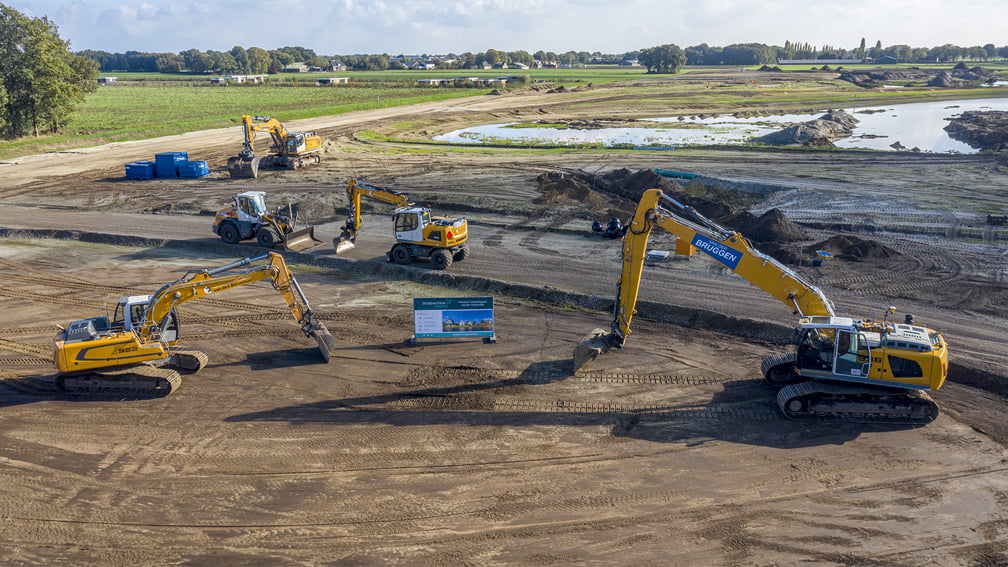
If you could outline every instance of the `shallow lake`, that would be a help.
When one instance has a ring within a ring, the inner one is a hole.
[[[438,141],[458,143],[508,143],[517,144],[626,146],[669,147],[715,144],[744,144],[753,138],[779,130],[788,125],[818,118],[822,113],[810,114],[792,114],[739,117],[728,115],[701,118],[687,116],[650,119],[658,124],[652,127],[584,129],[514,126],[518,123],[493,124],[458,130],[434,137]],[[949,137],[943,129],[950,118],[969,110],[1008,110],[1008,98],[982,99],[913,103],[883,106],[844,108],[859,120],[851,136],[834,142],[837,147],[888,150],[898,141],[905,149],[917,148],[921,151],[940,153],[977,153],[976,149]]]

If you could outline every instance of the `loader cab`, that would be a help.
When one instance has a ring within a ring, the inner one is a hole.
[[[248,191],[234,195],[234,201],[239,213],[239,220],[246,221],[259,218],[267,212],[265,201],[265,193],[261,191]]]
[[[145,313],[150,301],[150,295],[121,297],[115,310],[111,324],[111,329],[120,331],[128,329],[139,330],[143,322]],[[161,337],[164,341],[173,342],[178,341],[178,316],[173,308],[167,316],[161,331]]]
[[[422,207],[406,207],[395,210],[394,218],[394,227],[395,237],[397,241],[408,242],[420,242],[424,240],[423,229],[431,223],[430,210]]]

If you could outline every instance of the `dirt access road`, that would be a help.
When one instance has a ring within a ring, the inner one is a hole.
[[[323,132],[338,145],[318,168],[234,183],[219,171],[201,180],[122,181],[122,163],[172,149],[225,157],[233,146],[180,147],[178,139],[76,154],[68,162],[39,157],[0,167],[0,209],[4,210],[0,331],[1,513],[6,525],[0,559],[9,564],[422,564],[999,565],[1008,560],[1005,402],[996,385],[1004,376],[1003,243],[874,231],[870,238],[900,251],[899,257],[804,270],[851,314],[893,303],[947,332],[963,375],[935,394],[944,414],[925,428],[895,428],[786,422],[774,408],[774,391],[758,379],[759,360],[783,347],[698,326],[684,327],[640,317],[628,345],[576,377],[569,372],[572,347],[587,331],[606,322],[605,312],[497,295],[497,345],[468,341],[403,343],[412,331],[411,298],[473,293],[429,284],[429,268],[419,262],[399,276],[373,275],[390,241],[384,208],[370,212],[357,249],[341,264],[326,245],[307,254],[340,265],[291,258],[306,295],[338,341],[333,362],[324,366],[268,286],[251,286],[183,306],[184,341],[209,353],[211,364],[168,398],[156,400],[67,399],[50,390],[53,325],[96,314],[119,295],[149,292],[188,269],[214,267],[261,251],[253,245],[224,246],[208,235],[209,217],[235,191],[256,187],[276,198],[313,203],[318,235],[336,236],[345,180],[353,175],[403,188],[449,212],[470,216],[474,254],[450,272],[611,297],[618,263],[615,243],[584,234],[596,209],[537,205],[539,173],[656,167],[695,171],[722,178],[774,180],[781,188],[764,200],[805,220],[832,215],[838,226],[881,214],[864,197],[885,195],[891,219],[963,231],[1006,184],[997,157],[757,153],[736,151],[657,153],[450,152],[416,145],[368,142],[353,134],[403,117],[356,115]],[[763,323],[792,324],[790,313],[702,259],[649,266],[644,297],[677,313],[703,308]],[[52,228],[102,234],[101,242],[36,238]],[[190,242],[192,246],[129,246],[127,235]],[[509,112],[505,98],[489,97],[465,104],[492,104],[502,116]],[[518,112],[546,104],[515,97]],[[810,226],[813,242],[831,231]]]

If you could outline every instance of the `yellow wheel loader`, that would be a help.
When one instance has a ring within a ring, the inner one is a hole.
[[[257,178],[260,167],[273,168],[295,169],[320,163],[323,146],[323,139],[313,132],[290,132],[278,121],[272,117],[243,115],[242,119],[243,135],[243,149],[239,154],[228,159],[228,170],[232,178]],[[254,149],[255,136],[257,132],[269,133],[272,141],[270,154],[261,158],[256,156]]]
[[[224,242],[235,244],[243,240],[254,239],[265,248],[281,247],[293,251],[301,251],[323,244],[314,235],[314,227],[306,224],[304,229],[296,230],[297,214],[293,206],[288,204],[286,214],[280,208],[272,212],[267,210],[264,191],[247,191],[234,195],[232,206],[222,209],[216,213],[212,229]]]
[[[171,393],[182,381],[177,369],[194,372],[203,368],[209,360],[205,353],[179,347],[179,319],[175,308],[182,303],[265,279],[270,279],[274,290],[280,293],[305,336],[315,340],[324,360],[328,363],[334,346],[333,336],[312,311],[302,290],[280,254],[271,252],[264,256],[243,259],[215,269],[190,272],[179,279],[163,286],[152,295],[121,297],[111,320],[105,315],[71,322],[65,329],[61,327],[54,340],[54,360],[57,371],[56,386],[62,391],[73,393],[124,393],[134,396],[162,397]],[[240,269],[261,260],[269,260],[266,264]]]
[[[396,243],[387,254],[388,261],[407,265],[417,258],[427,258],[436,269],[445,270],[455,261],[461,261],[469,257],[467,220],[463,218],[433,217],[429,208],[418,206],[410,202],[409,195],[386,188],[372,185],[357,179],[351,179],[347,187],[349,215],[341,235],[333,240],[333,245],[338,254],[352,248],[362,224],[361,211],[361,197],[366,196],[394,206],[393,221]]]

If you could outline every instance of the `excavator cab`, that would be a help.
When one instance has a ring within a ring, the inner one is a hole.
[[[424,239],[424,228],[430,224],[430,211],[420,207],[412,207],[397,210],[394,219],[394,228],[396,240],[400,242],[422,242]]]

